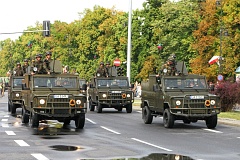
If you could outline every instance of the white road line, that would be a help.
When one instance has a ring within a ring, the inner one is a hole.
[[[10,126],[7,124],[1,124],[3,125],[1,126],[6,128]]]
[[[240,138],[240,137],[236,137],[239,138]]]
[[[209,129],[202,129],[210,132],[219,133],[223,133],[223,132],[215,130]]]
[[[48,158],[43,155],[39,153],[34,153],[36,154],[30,154],[38,160],[50,160]]]
[[[12,131],[4,131],[8,134],[6,135],[17,135]]]
[[[137,141],[141,143],[147,144],[147,145],[155,147],[163,150],[171,152],[172,150],[158,146],[144,141],[134,138],[130,138],[133,140]]]
[[[137,111],[138,113],[142,113],[142,111]]]
[[[97,123],[87,118],[86,119],[86,120],[93,124],[95,124]]]
[[[22,140],[13,140],[20,146],[29,146],[27,143]]]
[[[100,127],[102,128],[116,134],[122,134],[118,132],[117,132],[103,126]]]
[[[2,119],[1,121],[5,122],[9,120],[7,119]]]
[[[9,115],[5,115],[4,117],[9,117]]]

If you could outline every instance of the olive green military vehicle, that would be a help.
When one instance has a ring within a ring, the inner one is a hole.
[[[92,78],[90,83],[89,84],[88,94],[89,106],[90,111],[94,111],[96,106],[97,113],[101,113],[103,108],[114,108],[119,111],[122,111],[123,108],[127,108],[126,109],[127,114],[132,112],[132,104],[134,101],[133,91],[130,88],[128,78],[124,76],[112,76],[110,77],[98,77]]]
[[[22,108],[22,93],[21,95],[22,87],[22,80],[25,78],[22,76],[17,76],[11,75],[9,80],[8,93],[8,111],[12,113],[10,114],[14,114],[16,113],[16,109],[18,108]]]
[[[22,87],[23,108],[22,115],[22,123],[29,123],[29,118],[31,119],[32,127],[38,127],[41,120],[57,120],[60,122],[64,122],[64,125],[69,125],[71,120],[74,120],[76,128],[80,129],[84,127],[85,123],[85,115],[87,111],[87,99],[86,94],[82,94],[80,90],[87,90],[86,84],[80,87],[79,79],[78,75],[71,74],[65,73],[61,73],[61,63],[56,68],[53,73],[49,74],[43,74],[25,75],[25,79],[23,80]],[[58,64],[56,60],[55,64]]]
[[[215,128],[217,124],[217,116],[220,112],[220,98],[214,94],[210,94],[209,91],[205,76],[200,75],[188,74],[181,71],[181,74],[175,76],[163,75],[149,75],[149,79],[141,83],[142,87],[142,98],[141,102],[142,114],[142,118],[145,124],[151,124],[154,117],[163,116],[163,121],[164,127],[169,128],[173,128],[175,120],[181,120],[185,123],[188,124],[197,122],[199,120],[205,120],[206,124],[209,129]],[[180,69],[178,73],[182,70]]]

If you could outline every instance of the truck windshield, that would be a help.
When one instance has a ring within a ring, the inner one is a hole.
[[[77,86],[77,78],[75,77],[68,78],[64,77],[35,77],[33,81],[34,88],[44,87],[49,88],[57,88],[61,87],[68,88],[77,88],[78,84]]]
[[[207,87],[206,80],[203,78],[188,78],[184,79],[178,78],[172,78],[170,79],[165,79],[164,84],[166,89],[178,88],[181,89],[191,88],[198,89],[207,89]]]
[[[97,82],[97,86],[100,87],[117,87],[115,86],[124,87],[129,87],[128,82],[126,79],[98,79]]]
[[[23,78],[14,78],[13,81],[13,88],[21,88],[22,86],[22,82]]]

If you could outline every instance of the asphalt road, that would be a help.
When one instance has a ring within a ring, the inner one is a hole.
[[[0,99],[0,131],[1,135],[0,146],[0,159],[16,160],[57,160],[100,159],[128,159],[133,158],[140,159],[152,153],[147,159],[158,160],[158,159],[167,160],[176,160],[181,158],[188,160],[192,159],[199,160],[225,160],[240,159],[240,154],[239,150],[240,142],[240,127],[232,126],[223,124],[219,124],[214,130],[207,129],[205,122],[201,121],[187,125],[182,123],[181,121],[177,121],[173,129],[168,129],[164,128],[160,117],[154,118],[153,124],[144,124],[141,118],[141,111],[139,107],[134,107],[133,113],[126,113],[126,111],[119,112],[113,109],[103,109],[103,113],[89,112],[86,115],[86,121],[84,129],[76,130],[73,120],[67,128],[59,128],[62,123],[54,122],[49,122],[50,126],[46,128],[41,123],[42,128],[34,129],[29,125],[23,125],[20,118],[21,110],[17,109],[17,115],[11,115],[7,110],[7,97],[5,96]],[[187,159],[188,156],[192,158]]]

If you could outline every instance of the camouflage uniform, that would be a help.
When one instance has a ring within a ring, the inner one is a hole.
[[[107,62],[105,67],[106,69],[106,75],[107,77],[112,75],[109,74],[111,74],[111,70],[110,72],[111,67],[109,62]]]
[[[14,76],[23,76],[24,72],[22,68],[20,63],[17,63],[17,67],[15,68],[13,72]]]
[[[43,61],[41,60],[42,56],[39,54],[37,54],[36,57],[36,59],[33,63],[31,67],[31,73],[34,74],[46,74],[46,72],[44,68],[43,67]],[[38,68],[37,69],[37,71],[34,71],[34,67]]]
[[[27,59],[24,60],[24,66],[23,64],[22,68],[24,72],[24,74],[27,73],[29,73],[29,64]]]
[[[49,51],[47,52],[46,53],[46,57],[43,62],[43,67],[48,74],[50,74],[51,70],[50,65],[50,63],[54,60],[52,59],[51,58],[52,53]]]
[[[161,70],[161,74],[165,75],[174,76],[176,73],[177,72],[176,67],[176,63],[175,58],[176,58],[175,54],[171,54],[168,58],[167,62],[163,65],[162,64]],[[168,71],[164,73],[163,71],[164,71],[164,69],[165,69]]]
[[[101,77],[106,77],[107,75],[107,71],[105,67],[103,62],[101,62],[99,67],[96,72],[96,75],[94,76]]]

